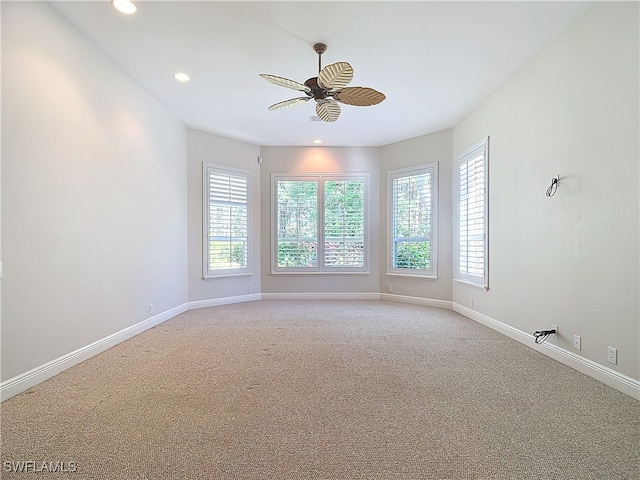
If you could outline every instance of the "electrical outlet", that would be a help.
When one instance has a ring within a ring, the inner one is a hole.
[[[581,336],[577,335],[574,335],[574,348],[578,350],[581,350]]]
[[[554,329],[556,333],[554,335],[555,338],[558,338],[559,336],[559,330],[558,325],[551,325],[552,329]]]
[[[617,349],[609,346],[608,349],[608,361],[613,364],[617,364]]]
[[[154,306],[153,304],[149,304],[149,306],[148,311],[149,309],[149,314],[153,314],[154,310]]]
[[[388,293],[392,293],[392,285],[390,284],[388,284]]]
[[[248,285],[248,293],[252,293],[252,285]]]
[[[470,301],[470,307],[472,307],[473,309],[474,305],[474,300],[471,296]]]

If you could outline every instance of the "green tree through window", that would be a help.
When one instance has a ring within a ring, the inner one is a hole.
[[[277,266],[282,267],[317,267],[317,196],[318,188],[317,181],[312,180],[308,181],[283,180],[277,182],[277,196],[278,200],[277,219]]]

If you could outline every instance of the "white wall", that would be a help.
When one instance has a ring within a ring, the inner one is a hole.
[[[561,337],[547,341],[636,379],[640,378],[639,336],[639,95],[638,2],[610,3],[596,4],[588,13],[454,129],[454,155],[458,155],[484,137],[490,135],[490,251],[489,292],[455,283],[453,290],[454,302],[469,307],[472,296],[477,311],[527,333],[558,323]],[[558,193],[550,199],[544,194],[555,174],[561,175]],[[618,366],[607,362],[607,346],[618,347]],[[582,351],[573,350],[573,334],[582,336]]]
[[[187,302],[186,128],[46,3],[2,2],[2,252],[5,272],[2,281],[2,380],[13,377],[149,318],[149,304],[154,303],[154,313],[170,310]]]
[[[261,150],[258,146],[195,130],[187,129],[188,160],[189,222],[189,302],[204,302],[210,300],[247,295],[249,288],[256,294],[260,292],[260,232],[261,228],[260,207],[260,166],[257,160]],[[249,276],[225,277],[203,280],[203,274],[203,161],[251,171],[250,206],[251,223],[249,235],[250,251],[250,263],[253,274]]]
[[[261,171],[261,207],[263,227],[261,235],[262,269],[262,293],[379,293],[379,247],[380,226],[379,217],[379,193],[380,148],[370,147],[261,147],[261,153],[263,160]],[[271,216],[271,173],[302,173],[312,173],[333,172],[369,172],[369,264],[370,270],[368,274],[343,274],[295,275],[271,274]]]
[[[391,284],[393,294],[398,295],[446,301],[452,300],[452,151],[453,129],[443,131],[384,146],[381,150],[380,196],[381,222],[380,279],[381,292],[386,292]],[[388,255],[388,189],[387,172],[391,170],[408,167],[431,162],[438,162],[438,211],[437,240],[437,279],[417,278],[387,275]]]

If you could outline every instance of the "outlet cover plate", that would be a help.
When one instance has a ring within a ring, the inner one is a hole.
[[[613,347],[608,347],[608,359],[609,363],[616,364],[617,364],[617,349]]]

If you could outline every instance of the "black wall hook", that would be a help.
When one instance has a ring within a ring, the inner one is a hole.
[[[548,188],[546,192],[546,196],[548,197],[552,197],[556,193],[558,184],[559,182],[559,175],[557,175],[552,178],[551,184]]]

